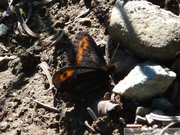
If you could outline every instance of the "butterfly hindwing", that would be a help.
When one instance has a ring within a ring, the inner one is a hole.
[[[95,91],[104,87],[106,90],[109,79],[108,75],[103,69],[99,68],[83,67],[79,66],[76,66],[72,67],[66,67],[60,70],[54,74],[53,79],[53,83],[58,90],[58,91],[60,94],[61,99],[63,99],[67,100],[67,99],[71,100],[78,99],[83,99],[81,98],[86,96],[85,95],[92,92],[97,92]],[[65,93],[67,94],[64,94]],[[72,99],[69,99],[70,98]]]

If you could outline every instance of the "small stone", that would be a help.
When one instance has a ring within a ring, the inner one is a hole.
[[[167,110],[173,106],[174,105],[167,100],[168,99],[162,98],[156,98],[152,100],[152,107],[153,107],[157,109],[163,110],[163,111]]]
[[[155,124],[151,127],[154,129],[159,127],[159,125]]]
[[[0,127],[0,131],[4,131],[11,126],[9,124],[8,122],[4,122],[2,123],[1,123]]]
[[[119,94],[125,97],[126,99],[144,101],[149,99],[154,96],[161,94],[163,94],[168,88],[174,80],[176,78],[176,74],[172,71],[166,71],[165,68],[160,65],[154,63],[150,61],[146,61],[146,62],[138,64],[134,69],[132,69],[130,73],[114,87],[113,92],[117,94]]]
[[[8,34],[10,29],[4,24],[0,24],[0,36],[7,35]]]
[[[141,132],[148,132],[149,130],[150,129],[146,126],[142,126],[141,128]]]
[[[15,92],[14,92],[11,94],[15,97],[19,95]]]
[[[7,121],[10,122],[14,121],[13,120],[13,118],[12,117],[8,117]]]
[[[150,108],[146,108],[142,106],[138,107],[137,107],[136,111],[136,115],[139,115],[144,117],[145,115],[150,113],[151,111],[152,113],[152,109]]]
[[[24,127],[23,130],[24,132],[28,132],[29,130],[29,128],[28,127]]]

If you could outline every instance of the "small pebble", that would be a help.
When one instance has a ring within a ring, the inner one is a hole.
[[[0,36],[7,35],[10,29],[9,30],[9,26],[8,28],[5,24],[0,24]]]
[[[4,122],[2,123],[1,123],[0,127],[0,131],[4,131],[11,126],[9,124],[8,122]]]
[[[19,95],[15,92],[14,92],[11,94],[15,97]]]
[[[10,116],[7,120],[8,122],[12,122],[13,120],[12,116],[11,118]]]

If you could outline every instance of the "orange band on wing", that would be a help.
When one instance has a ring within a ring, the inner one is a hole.
[[[74,64],[79,65],[81,61],[83,58],[83,54],[84,50],[86,50],[89,45],[89,42],[87,37],[84,37],[79,41],[78,46],[78,51],[76,57],[76,63]]]
[[[66,71],[62,73],[59,77],[61,81],[65,81],[66,80],[73,75],[74,71],[75,70],[66,70]]]

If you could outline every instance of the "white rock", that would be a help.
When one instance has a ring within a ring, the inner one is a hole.
[[[147,62],[139,64],[133,69],[131,71],[129,74],[114,87],[113,92],[114,92],[123,96],[128,99],[137,99],[141,101],[144,100],[146,100],[156,95],[164,93],[176,77],[176,74],[172,71],[167,71],[161,66],[157,64],[147,61]]]
[[[180,17],[175,15],[169,11],[164,10],[153,4],[149,2],[145,1],[128,1],[124,6],[122,5],[123,1],[117,0],[112,11],[109,28],[109,34],[116,42],[123,41],[125,46],[141,58],[147,59],[152,58],[150,59],[165,60],[170,60],[174,58],[179,54],[180,50]]]

